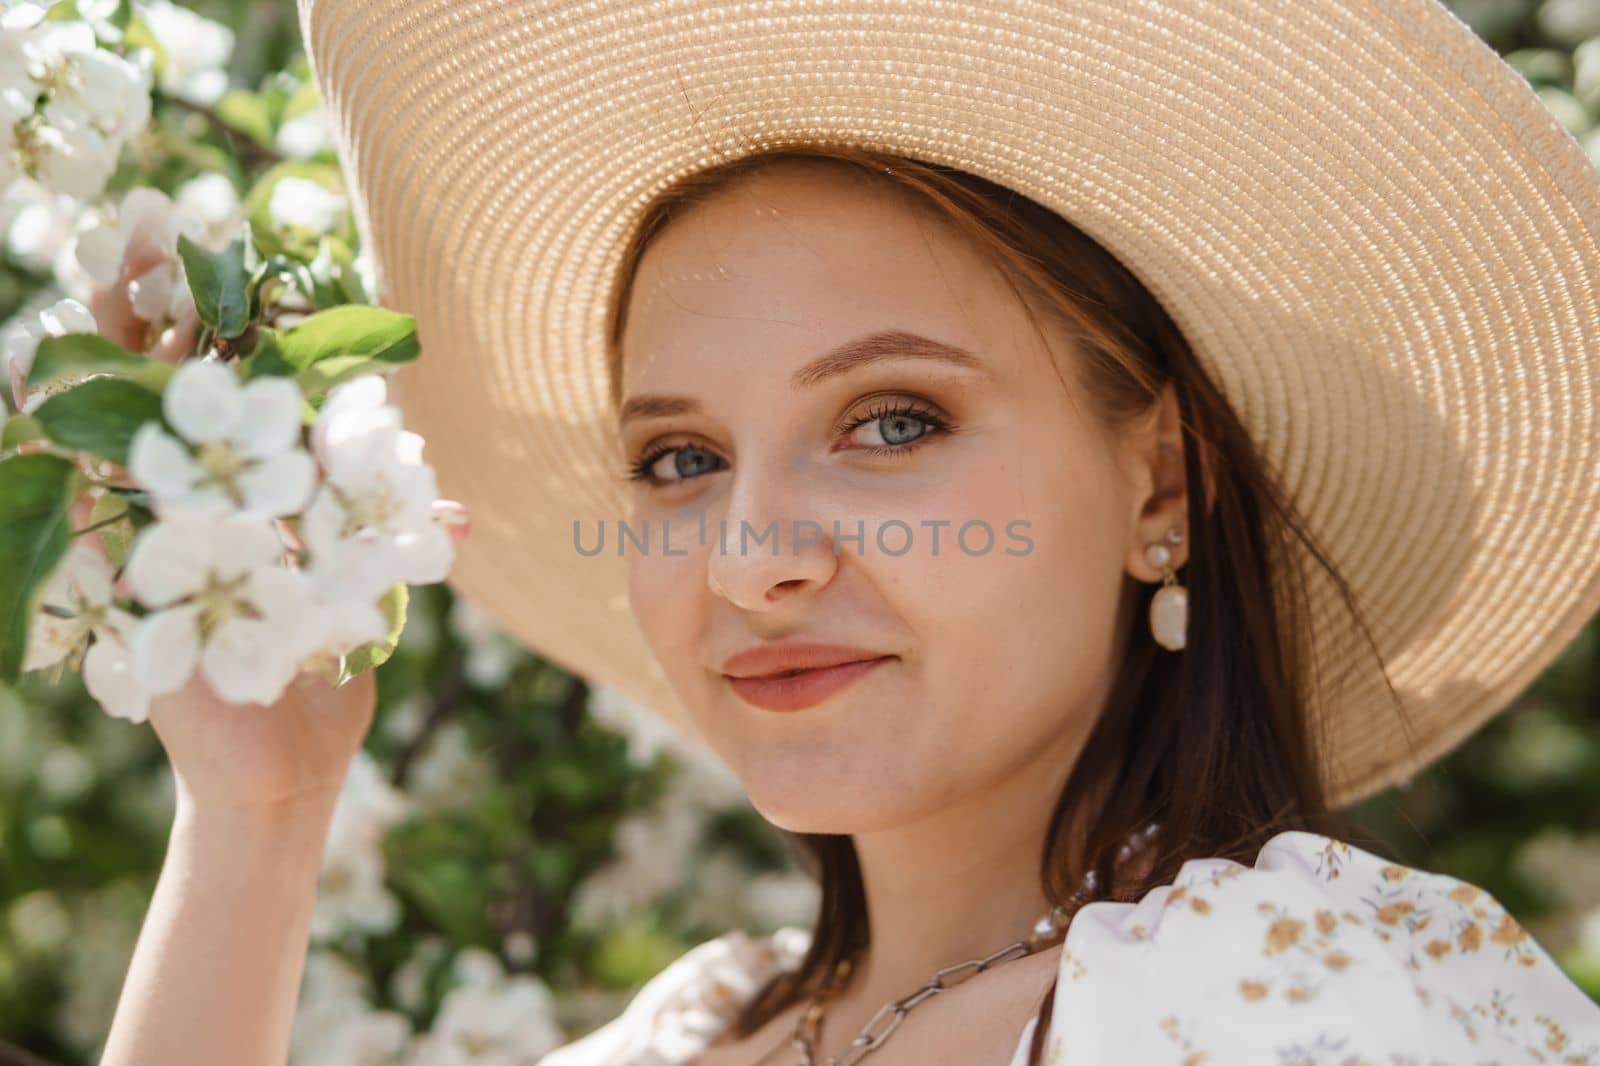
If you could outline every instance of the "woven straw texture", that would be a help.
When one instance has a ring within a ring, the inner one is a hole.
[[[1413,772],[1453,747],[1521,692],[1600,607],[1600,173],[1512,69],[1437,0],[747,0],[299,0],[303,32],[384,305],[416,315],[423,355],[391,383],[410,426],[423,434],[444,495],[465,501],[474,519],[450,583],[526,644],[569,669],[615,687],[692,730],[629,612],[622,557],[579,555],[573,533],[627,516],[604,366],[605,311],[623,246],[648,198],[681,175],[751,150],[800,138],[856,143],[962,168],[1015,189],[1072,220],[1121,259],[1163,302],[1355,590],[1411,726],[1407,729],[1373,659],[1316,567],[1310,565],[1319,678],[1313,712],[1326,728],[1326,775],[1335,802],[1350,803]]]

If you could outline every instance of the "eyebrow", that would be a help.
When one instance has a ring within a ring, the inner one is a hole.
[[[794,388],[810,388],[858,368],[888,360],[921,360],[939,362],[979,371],[987,370],[979,356],[961,347],[900,329],[891,329],[872,332],[840,344],[795,371],[790,380]],[[699,402],[692,397],[664,395],[637,395],[624,402],[618,416],[618,425],[637,419],[693,413],[700,410]]]

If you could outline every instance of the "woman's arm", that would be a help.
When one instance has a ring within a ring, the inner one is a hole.
[[[320,795],[289,801],[277,808],[230,808],[192,803],[181,788],[167,855],[131,962],[100,1066],[176,1066],[187,1065],[282,1066],[286,1059],[291,1026],[305,960],[317,879],[336,796]]]

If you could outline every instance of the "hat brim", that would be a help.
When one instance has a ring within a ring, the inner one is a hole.
[[[948,3],[652,0],[300,0],[301,28],[384,304],[416,316],[423,357],[394,376],[393,395],[426,443],[444,495],[464,501],[474,520],[450,582],[514,636],[561,666],[620,690],[694,733],[628,609],[624,561],[613,549],[585,558],[574,547],[574,523],[589,531],[628,513],[606,390],[604,316],[623,249],[649,196],[682,175],[747,151],[799,138],[852,142],[961,168],[1022,192],[1080,226],[1126,264],[1167,308],[1357,595],[1412,728],[1406,729],[1372,655],[1309,559],[1319,677],[1313,713],[1325,726],[1328,792],[1342,806],[1406,777],[1450,749],[1516,697],[1600,608],[1600,172],[1519,75],[1436,0],[1213,0]]]

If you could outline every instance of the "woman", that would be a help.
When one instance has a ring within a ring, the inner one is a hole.
[[[1505,705],[1600,606],[1600,571],[1582,547],[1592,535],[1600,180],[1516,78],[1435,3],[1304,2],[1262,38],[1258,4],[675,4],[302,0],[302,23],[387,304],[416,313],[426,358],[394,381],[444,483],[476,516],[455,580],[534,648],[637,694],[700,737],[737,772],[761,814],[811,849],[824,889],[817,929],[758,939],[736,932],[699,946],[653,980],[616,1021],[546,1058],[547,1064],[963,1063],[1600,1062],[1600,1011],[1481,889],[1355,847],[1337,809],[1415,772]],[[103,1061],[280,1062],[286,1045],[321,843],[340,778],[371,717],[371,688],[306,682],[268,715],[223,717],[192,689],[151,708],[180,785],[173,841]],[[1536,301],[1506,258],[1520,247],[1542,262]],[[1429,74],[1398,96],[1401,63]]]

